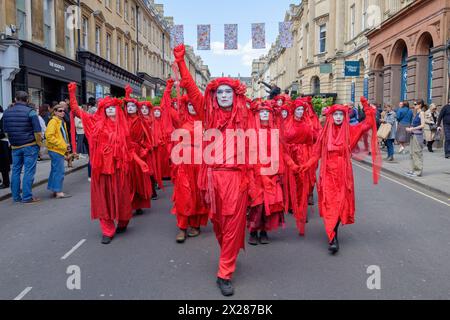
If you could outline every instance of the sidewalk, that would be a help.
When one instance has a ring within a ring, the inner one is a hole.
[[[438,193],[450,199],[450,159],[444,158],[444,149],[434,149],[434,153],[428,152],[426,146],[423,151],[424,159],[424,168],[422,177],[413,178],[406,175],[407,171],[411,170],[411,159],[408,146],[405,150],[409,151],[405,154],[398,154],[398,150],[399,146],[395,146],[394,162],[389,162],[384,160],[387,156],[386,148],[382,150],[383,160],[382,171],[407,180],[421,187],[423,187]],[[367,159],[361,162],[371,164]]]
[[[50,160],[37,161],[37,166],[34,183],[33,187],[35,187],[47,183],[49,176],[51,163]],[[87,167],[88,163],[88,157],[84,158],[80,158],[80,160],[75,160],[73,163],[73,168],[67,168],[67,161],[65,164],[65,174],[67,175]],[[7,199],[11,197],[11,192],[10,188],[6,189],[0,189],[0,201]],[[87,168],[86,170],[86,180],[87,178]]]

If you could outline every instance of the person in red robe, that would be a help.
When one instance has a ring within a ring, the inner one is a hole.
[[[129,179],[130,163],[133,156],[128,146],[129,132],[126,117],[121,107],[123,101],[109,97],[99,100],[96,114],[90,114],[82,110],[78,105],[76,98],[76,91],[77,87],[75,83],[71,83],[68,87],[70,95],[70,107],[75,116],[81,119],[89,145],[92,170],[91,191],[91,218],[99,220],[103,235],[102,244],[109,244],[112,240],[116,233],[121,233],[125,232],[132,215]],[[117,229],[115,223],[117,221]]]
[[[220,247],[219,269],[217,275],[217,283],[223,295],[229,296],[234,293],[231,279],[236,267],[236,262],[239,251],[245,247],[246,214],[248,201],[248,167],[247,163],[241,164],[237,157],[241,155],[237,151],[235,138],[228,136],[226,130],[246,129],[248,119],[245,94],[247,89],[240,81],[228,78],[219,78],[209,83],[203,96],[191,75],[185,63],[185,48],[183,44],[174,49],[174,55],[181,74],[181,87],[185,88],[198,116],[204,123],[205,129],[217,129],[223,139],[223,146],[222,150],[215,139],[204,147],[207,154],[209,149],[213,158],[220,161],[214,161],[210,164],[202,164],[199,180],[199,187],[205,195],[210,211],[210,217],[214,226],[214,231]],[[234,143],[234,152],[227,155],[225,150],[228,144]]]
[[[144,131],[146,136],[150,143],[149,150],[146,156],[146,162],[149,167],[151,176],[152,190],[152,200],[157,200],[158,198],[157,191],[158,187],[163,190],[163,185],[161,173],[159,164],[157,164],[157,158],[156,151],[158,146],[155,141],[154,128],[154,123],[153,104],[149,101],[142,101],[138,103],[139,111],[139,115],[142,117],[144,125]]]
[[[371,148],[373,175],[374,184],[378,183],[381,161],[380,151],[378,147],[376,131],[376,109],[368,104],[366,98],[360,97],[367,119],[355,126],[349,126],[349,112],[348,107],[340,105],[334,105],[326,111],[326,123],[315,145],[312,157],[301,167],[300,171],[305,172],[315,165],[321,160],[318,188],[320,214],[323,219],[329,242],[329,250],[333,255],[339,251],[338,230],[339,225],[349,225],[355,222],[355,195],[353,174],[351,160],[351,153],[364,133],[372,129]]]
[[[307,161],[310,156],[309,147],[313,145],[314,139],[314,133],[310,122],[306,113],[307,105],[302,99],[297,99],[291,106],[290,116],[283,122],[282,141],[284,148],[284,158],[287,165],[284,177],[285,197],[288,201],[287,206],[292,209],[296,221],[296,225],[300,235],[303,236],[305,233],[305,224],[307,220],[308,200],[308,196],[311,190],[311,179],[309,172],[303,173],[299,173],[299,166]]]
[[[136,215],[141,215],[144,213],[143,209],[147,208],[151,208],[151,202],[152,188],[150,183],[152,171],[148,164],[148,154],[152,147],[150,137],[147,135],[144,127],[145,123],[143,119],[139,114],[138,105],[138,101],[129,97],[132,91],[130,86],[125,87],[126,95],[124,102],[129,131],[130,135],[128,144],[129,146],[129,152],[135,155],[131,161],[129,175],[132,203],[132,209],[135,210]]]
[[[269,168],[275,164],[271,163],[263,164],[260,158],[256,165],[252,166],[252,170],[250,170],[250,183],[249,194],[251,200],[247,226],[250,232],[250,236],[248,242],[251,245],[264,244],[269,244],[268,232],[275,230],[280,226],[284,226],[284,206],[282,184],[281,178],[285,168],[279,164],[283,164],[282,157],[282,153],[279,147],[274,149],[278,154],[278,170],[269,174],[263,174],[261,168]],[[258,100],[253,104],[255,131],[258,141],[258,146],[262,145],[267,148],[267,154],[268,158],[272,159],[271,149],[273,130],[278,128],[276,124],[273,109],[269,101]],[[264,129],[267,133],[267,136],[260,135]],[[264,142],[260,140],[262,138],[267,139]]]
[[[167,154],[167,140],[164,122],[162,115],[163,111],[160,106],[154,106],[152,110],[153,123],[152,130],[153,140],[154,146],[153,150],[155,159],[155,167],[156,179],[161,189],[162,187],[162,180],[164,176],[164,170],[170,170],[169,164],[169,160]],[[169,169],[166,168],[169,167]]]
[[[183,140],[172,150],[176,151],[182,149],[179,153],[180,161],[175,162],[173,158],[172,181],[174,185],[173,202],[173,206],[172,213],[176,215],[177,219],[177,225],[180,230],[176,237],[177,243],[184,243],[187,237],[196,237],[200,235],[201,227],[207,225],[209,212],[197,183],[201,167],[201,164],[196,164],[194,160],[194,155],[202,152],[202,144],[197,144],[194,138],[194,130],[196,129],[202,134],[202,122],[189,98],[186,94],[179,99],[179,110],[180,114],[179,118],[182,123],[181,127],[177,128]]]

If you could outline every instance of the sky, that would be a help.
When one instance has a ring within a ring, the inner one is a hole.
[[[267,53],[278,34],[278,22],[284,21],[285,14],[291,3],[299,4],[301,0],[229,0],[225,1],[209,0],[158,0],[154,2],[164,4],[164,16],[174,16],[174,24],[184,24],[184,38],[185,44],[193,46],[196,54],[202,57],[204,64],[208,65],[212,76],[230,76],[235,77],[239,75],[248,78],[251,74],[251,65],[253,60]],[[253,50],[251,40],[251,23],[266,23],[266,49]],[[211,51],[197,50],[197,24],[211,24]],[[238,50],[224,50],[224,24],[238,24]]]

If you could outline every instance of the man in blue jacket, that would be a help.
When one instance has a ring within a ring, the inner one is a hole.
[[[34,198],[32,194],[32,187],[36,170],[36,165],[41,142],[41,129],[37,113],[34,109],[28,106],[28,93],[21,91],[17,91],[15,98],[15,103],[4,112],[3,120],[4,130],[8,137],[12,150],[13,165],[11,181],[11,190],[14,202],[31,203],[39,202],[39,198]],[[24,174],[22,184],[22,194],[21,191],[21,176],[22,168],[24,168]]]

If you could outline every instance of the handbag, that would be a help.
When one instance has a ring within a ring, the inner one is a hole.
[[[392,125],[388,123],[382,123],[379,128],[377,132],[377,137],[384,140],[388,138],[389,134],[390,134],[392,129]]]
[[[438,127],[437,124],[433,124],[435,123],[431,124],[428,124],[429,127],[431,131],[436,131]]]

